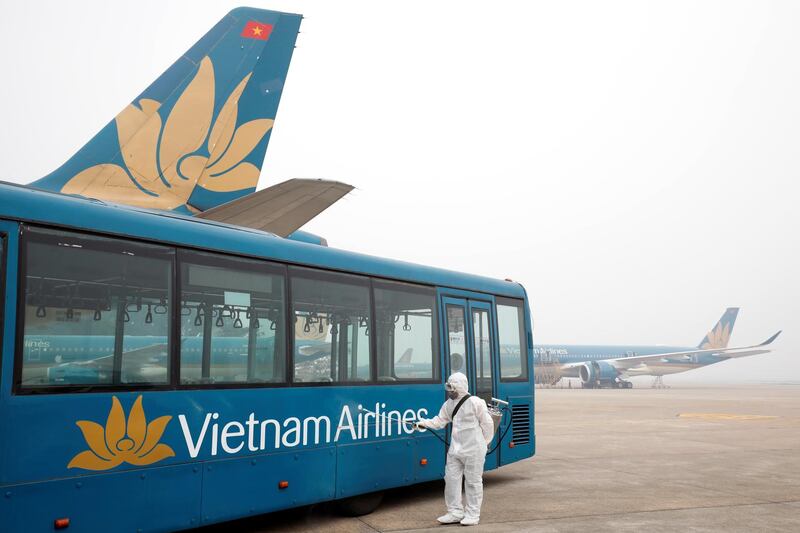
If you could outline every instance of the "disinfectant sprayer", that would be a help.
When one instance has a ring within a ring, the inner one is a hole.
[[[492,397],[491,400],[491,404],[487,405],[489,414],[492,418],[494,425],[495,431],[498,431],[501,422],[503,417],[504,410],[508,409],[509,403],[499,399]]]
[[[490,401],[487,405],[488,412],[492,419],[495,433],[499,430],[505,411],[507,411],[509,404],[508,402],[492,397]],[[379,417],[386,417],[386,413],[375,413],[359,405],[358,411],[376,416],[376,422]],[[510,423],[493,448],[487,451],[487,455],[495,451],[511,426]],[[426,429],[442,442],[447,447],[449,447],[449,443],[439,435],[429,428]],[[416,427],[416,423],[411,421],[403,420],[403,423],[412,427]]]

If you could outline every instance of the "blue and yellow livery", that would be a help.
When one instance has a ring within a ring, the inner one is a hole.
[[[446,448],[430,431],[414,431],[412,422],[440,408],[445,378],[453,371],[465,372],[476,395],[508,404],[484,464],[489,470],[531,457],[535,451],[532,334],[528,298],[521,284],[327,248],[323,239],[296,231],[304,222],[351,190],[347,184],[295,179],[253,193],[268,143],[301,16],[242,7],[229,14],[62,167],[29,187],[0,183],[0,290],[3,294],[0,334],[0,527],[4,531],[175,531],[332,499],[348,513],[367,513],[380,502],[381,491],[443,477]]]
[[[584,388],[610,387],[621,388],[632,388],[632,383],[626,379],[635,376],[655,376],[654,384],[661,387],[663,376],[683,372],[740,357],[764,354],[771,350],[767,347],[779,336],[779,331],[761,344],[750,346],[727,347],[740,308],[728,307],[719,320],[696,347],[679,346],[603,345],[537,345],[535,351],[536,365],[538,370],[537,383],[554,384],[566,377],[579,378]]]
[[[250,8],[239,8],[230,12],[70,159],[55,171],[33,183],[34,187],[146,208],[197,213],[252,193],[256,187],[277,112],[302,16]]]

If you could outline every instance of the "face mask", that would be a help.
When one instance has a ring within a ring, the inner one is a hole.
[[[453,390],[451,391],[447,391],[447,395],[449,399],[453,399],[453,400],[457,399],[458,395],[457,391]]]

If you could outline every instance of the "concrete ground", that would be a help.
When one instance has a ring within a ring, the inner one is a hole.
[[[538,449],[536,457],[486,474],[481,524],[470,532],[551,531],[800,531],[800,386],[779,385],[730,388],[691,388],[612,390],[537,389],[536,426]],[[461,526],[438,526],[434,518],[443,513],[442,481],[389,492],[378,511],[360,518],[336,517],[328,504],[219,525],[206,531],[240,531],[245,532],[290,531],[349,532],[462,530]]]

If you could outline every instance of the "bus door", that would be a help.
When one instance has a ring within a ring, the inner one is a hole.
[[[445,339],[448,373],[461,372],[467,375],[470,393],[483,399],[488,403],[496,394],[496,373],[495,334],[492,317],[492,304],[487,301],[447,297],[442,297],[444,310],[446,333]],[[486,457],[486,469],[495,468],[498,464],[498,455],[496,451]],[[491,442],[490,449],[494,447],[495,442]]]
[[[0,397],[9,394],[12,382],[14,353],[15,348],[16,306],[17,297],[16,292],[17,282],[16,273],[19,227],[16,223],[0,220],[0,307],[0,324],[0,365],[0,376],[2,380],[0,384]],[[0,427],[4,422],[0,417]],[[0,471],[4,466],[0,464]],[[1,418],[4,413],[0,413]]]

